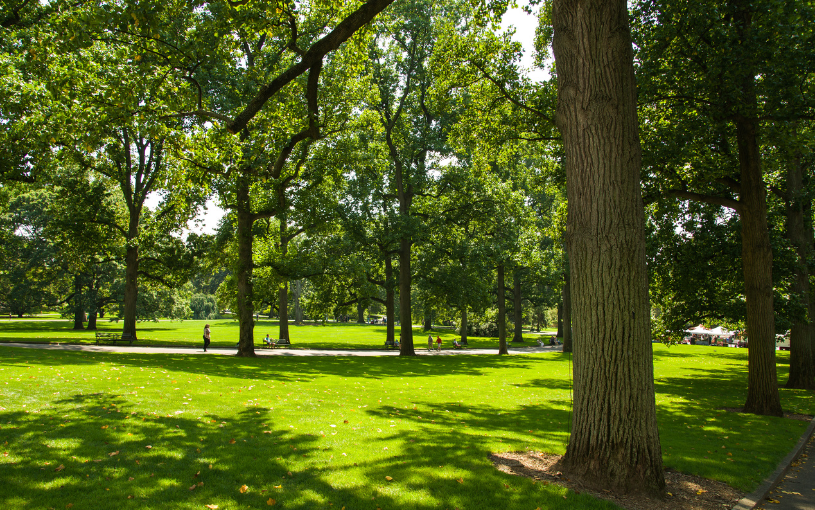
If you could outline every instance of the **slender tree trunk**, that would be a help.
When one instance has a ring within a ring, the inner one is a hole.
[[[462,345],[468,345],[468,339],[467,341],[468,331],[468,315],[466,306],[461,309],[461,322],[460,331],[461,341]]]
[[[505,294],[505,269],[503,264],[499,264],[497,268],[497,300],[498,316],[497,318],[499,334],[499,355],[508,354],[508,350],[506,334],[506,317]]]
[[[254,357],[254,320],[253,287],[253,235],[252,231],[254,220],[251,213],[251,206],[249,194],[249,180],[244,176],[239,176],[237,182],[237,189],[236,198],[238,257],[236,272],[237,286],[237,300],[239,329],[238,356]]]
[[[748,393],[744,411],[764,415],[783,416],[778,389],[775,355],[775,327],[773,306],[772,256],[767,220],[766,190],[762,175],[760,151],[757,132],[757,122],[753,117],[757,100],[754,70],[746,66],[742,71],[742,95],[740,103],[748,110],[747,114],[741,112],[736,121],[736,131],[740,171],[740,213],[742,229],[742,253],[746,303],[746,321],[748,337]],[[751,37],[751,7],[747,0],[737,2],[734,20],[741,32],[741,40],[748,41]]]
[[[428,312],[424,315],[423,320],[423,331],[427,332],[431,330],[432,328],[432,318],[430,314],[433,312]]]
[[[390,255],[387,255],[385,261],[385,281],[386,297],[385,301],[387,322],[386,327],[386,341],[395,341],[395,286],[393,265],[392,260]]]
[[[415,355],[415,351],[413,341],[411,308],[411,240],[403,238],[400,242],[400,257],[399,278],[400,312],[400,355]]]
[[[362,304],[363,303],[357,303],[357,323],[359,324],[363,324],[364,322],[364,308]]]
[[[564,140],[568,206],[566,240],[570,263],[575,334],[581,339],[574,347],[574,391],[572,428],[569,444],[560,464],[562,471],[588,485],[621,493],[644,492],[662,497],[665,488],[660,441],[656,419],[645,246],[644,211],[640,188],[641,163],[632,49],[626,0],[553,0],[554,51],[558,73],[558,101],[556,119]]]
[[[564,275],[565,279],[562,291],[563,311],[563,337],[562,335],[563,347],[562,352],[573,352],[572,337],[571,304],[571,291],[570,280],[568,271],[566,271]]]
[[[292,283],[293,303],[295,324],[303,324],[303,311],[300,305],[300,299],[302,294],[303,286],[303,280],[298,280]]]
[[[288,320],[288,281],[284,280],[278,291],[279,327],[279,338],[291,341]],[[286,257],[288,248],[288,241],[286,235],[288,226],[286,221],[283,217],[279,218],[280,228],[280,249],[281,257]],[[313,320],[317,319],[313,316]]]
[[[81,279],[79,274],[76,274],[74,278],[74,323],[73,330],[84,330],[83,318],[84,314],[83,308],[82,289]]]
[[[523,342],[523,318],[522,299],[521,286],[520,271],[517,267],[513,272],[513,305],[514,327],[514,336],[512,342]]]
[[[795,248],[798,258],[791,290],[792,294],[809,308],[811,291],[808,262],[812,254],[812,227],[806,219],[804,203],[808,202],[804,193],[803,170],[800,151],[787,164],[787,172],[786,221],[787,235]],[[810,322],[813,316],[797,318],[793,323],[790,334],[790,369],[786,388],[803,389],[815,389],[815,373],[810,332]]]
[[[123,334],[130,334],[135,340],[136,336],[136,322],[138,290],[137,279],[139,264],[139,249],[133,235],[128,242],[125,258],[125,282],[123,320]]]
[[[557,329],[556,336],[561,339],[563,335],[563,305],[562,301],[558,304],[557,311]]]

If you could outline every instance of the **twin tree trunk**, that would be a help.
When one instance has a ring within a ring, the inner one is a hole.
[[[136,336],[136,309],[138,293],[137,281],[139,265],[139,258],[138,247],[135,243],[138,232],[133,235],[128,237],[125,261],[125,283],[123,321],[123,334],[130,334],[135,340]]]
[[[640,188],[641,163],[632,48],[626,0],[555,0],[553,5],[554,51],[558,73],[557,123],[564,140],[568,206],[566,238],[571,270],[572,298],[575,334],[580,339],[574,350],[574,394],[571,438],[559,468],[588,485],[621,493],[644,492],[662,496],[665,485],[656,416],[645,248],[644,211]]]
[[[523,329],[523,324],[521,284],[519,269],[516,269],[513,273],[513,303],[514,325],[514,336],[512,342],[524,342],[522,333]]]
[[[505,269],[503,264],[499,264],[497,270],[497,297],[498,317],[497,317],[499,337],[499,355],[508,354],[508,350],[506,338],[506,315],[505,296],[504,292],[505,286]]]
[[[254,219],[251,213],[251,206],[249,194],[249,183],[247,177],[240,175],[237,180],[236,198],[238,257],[236,272],[237,288],[237,300],[239,328],[238,356],[255,357],[253,336],[254,324],[253,291],[253,235],[252,230]]]

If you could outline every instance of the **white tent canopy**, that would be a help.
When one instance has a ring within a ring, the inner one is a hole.
[[[725,329],[720,326],[709,330],[705,328],[701,324],[685,331],[686,333],[704,335],[714,336],[727,337],[733,336],[734,333]]]

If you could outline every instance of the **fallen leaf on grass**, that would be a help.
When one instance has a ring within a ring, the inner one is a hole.
[[[104,426],[102,426],[101,429],[106,429],[109,427],[106,425]]]
[[[110,455],[111,457],[119,454],[119,451],[117,451],[109,453],[109,457]]]
[[[293,476],[291,471],[289,471],[288,470],[287,475],[291,477],[292,476]]]
[[[211,510],[215,510],[219,508],[218,505],[210,504],[212,505],[204,505]]]
[[[152,449],[152,446],[150,445],[148,445],[144,448],[148,449]]]
[[[61,465],[54,470],[57,472],[61,471],[65,469],[65,466],[61,464]]]
[[[392,477],[388,476],[387,476],[384,478],[388,481],[392,481],[393,479]]]
[[[276,489],[282,489],[282,485],[278,485],[273,487]]]
[[[269,498],[267,501],[267,505],[270,506],[274,506],[276,504],[276,500]]]
[[[229,444],[235,444],[236,442],[237,441],[233,438],[234,439],[230,439]]]
[[[463,478],[461,478],[457,480],[458,483],[463,484]]]
[[[248,486],[244,485],[242,485],[239,490],[241,493],[245,493],[249,490]]]

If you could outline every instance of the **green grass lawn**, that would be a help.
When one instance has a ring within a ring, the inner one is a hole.
[[[488,453],[529,449],[563,453],[567,444],[570,415],[569,358],[559,353],[508,356],[394,357],[266,357],[253,359],[219,356],[66,352],[0,347],[0,498],[4,509],[57,508],[88,509],[201,508],[217,504],[219,509],[257,508],[340,509],[459,509],[614,508],[610,504],[554,486],[506,475],[491,467]],[[808,423],[793,420],[728,413],[719,408],[740,406],[746,397],[746,350],[694,346],[656,347],[655,358],[658,415],[665,467],[720,480],[751,491],[793,446]],[[814,392],[781,389],[785,410],[811,414],[815,411]],[[780,378],[786,378],[786,357],[779,356]]]
[[[386,336],[386,325],[358,325],[354,323],[330,323],[326,325],[289,325],[292,349],[349,349],[358,350],[383,349]],[[239,330],[237,321],[229,319],[210,321],[182,321],[141,322],[137,324],[138,345],[154,345],[186,347],[201,347],[204,324],[210,323],[212,333],[212,347],[235,347]],[[72,330],[73,322],[69,320],[56,320],[0,319],[0,342],[48,342],[71,343],[95,343],[95,331]],[[279,325],[277,320],[261,319],[255,325],[255,344],[259,349],[266,334],[278,339]],[[451,328],[432,329],[433,337],[441,336],[444,349],[452,349],[452,340],[460,338]],[[468,343],[471,348],[498,348],[498,338],[480,338],[470,337]],[[413,331],[416,348],[426,348],[428,333],[415,326]],[[121,331],[122,324],[101,319],[97,324],[100,331]],[[510,344],[517,347],[537,345],[536,340],[540,335],[526,334],[524,344]],[[397,325],[395,334],[398,340],[400,329]]]

